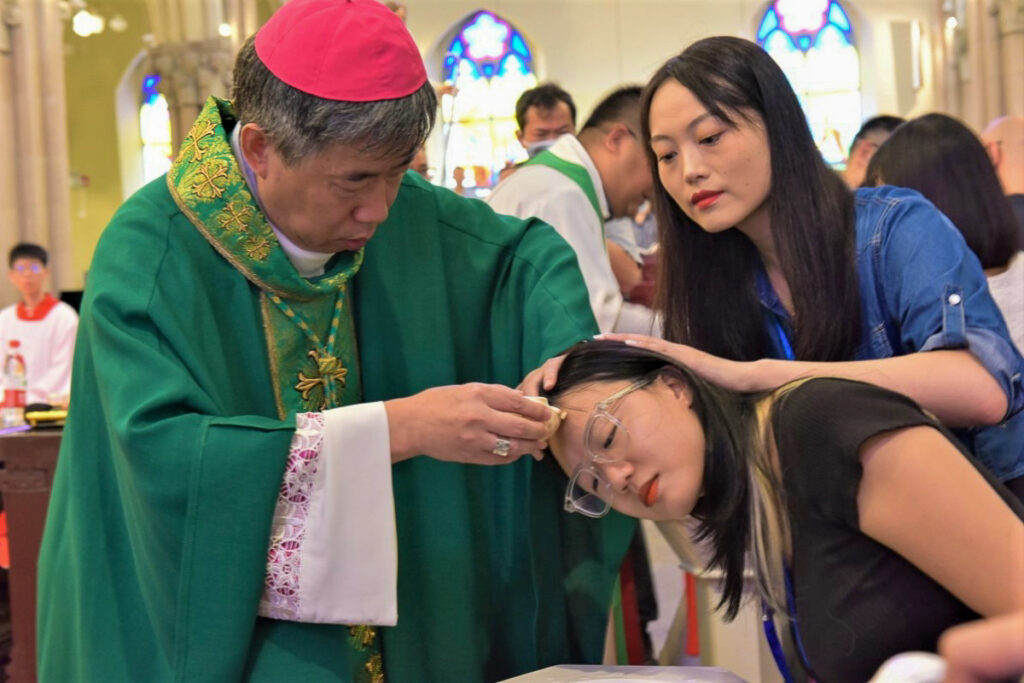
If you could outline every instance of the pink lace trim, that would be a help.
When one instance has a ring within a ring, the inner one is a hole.
[[[272,524],[264,591],[260,601],[259,614],[266,617],[287,620],[298,620],[300,613],[300,572],[301,550],[305,534],[305,524],[323,442],[324,417],[322,413],[302,413],[297,415],[297,427],[291,444],[284,477],[277,501]]]

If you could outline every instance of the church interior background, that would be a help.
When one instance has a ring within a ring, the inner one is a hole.
[[[822,154],[840,168],[853,134],[863,119],[882,112],[910,117],[936,110],[956,116],[978,130],[998,114],[1024,114],[1024,0],[495,0],[482,6],[466,0],[408,0],[408,25],[421,50],[432,80],[457,85],[457,95],[443,97],[437,126],[426,147],[436,182],[478,196],[486,194],[502,166],[526,156],[515,140],[514,103],[520,92],[540,81],[555,80],[576,98],[579,124],[600,97],[619,84],[644,81],[659,64],[698,38],[727,33],[758,41],[783,66],[801,97]],[[141,185],[162,173],[181,136],[208,95],[229,96],[233,56],[239,45],[280,5],[279,0],[0,0],[0,234],[4,251],[21,239],[38,242],[51,249],[54,290],[82,290],[94,245],[118,205]],[[0,286],[0,304],[12,303],[16,295],[5,278]]]
[[[728,33],[757,41],[782,65],[800,96],[823,157],[838,170],[862,120],[881,113],[912,117],[937,110],[958,117],[977,131],[1000,114],[1024,115],[1024,0],[493,0],[485,4],[461,0],[407,0],[409,29],[419,45],[432,81],[456,85],[458,94],[442,96],[437,127],[426,145],[434,181],[472,196],[485,196],[503,167],[526,157],[515,137],[514,103],[522,91],[543,81],[556,81],[576,99],[579,124],[603,95],[623,83],[642,83],[667,58],[701,37]],[[281,4],[281,0],[0,0],[0,248],[4,253],[19,240],[35,241],[50,249],[53,290],[74,292],[86,287],[90,259],[101,232],[122,201],[145,183],[160,177],[207,95],[229,97],[233,56],[243,41]],[[654,552],[655,582],[666,586],[679,578],[674,555],[665,550],[663,563]],[[659,595],[666,629],[679,595]],[[0,306],[14,302],[17,295],[5,277],[0,280]]]

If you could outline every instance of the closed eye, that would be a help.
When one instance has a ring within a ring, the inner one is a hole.
[[[608,450],[611,446],[618,428],[618,426],[613,424],[612,428],[609,433],[602,446],[603,450]]]
[[[716,143],[719,139],[723,133],[720,132],[700,139],[698,143],[705,145],[712,145]]]

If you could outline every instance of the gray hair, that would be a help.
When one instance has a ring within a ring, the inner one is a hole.
[[[382,157],[410,158],[425,141],[435,122],[437,101],[433,86],[428,82],[412,94],[398,99],[358,102],[335,101],[318,97],[301,91],[281,81],[258,59],[252,35],[239,51],[234,68],[233,105],[240,124],[255,123],[263,129],[286,164],[293,165],[335,143],[353,146],[362,152],[378,154]]]

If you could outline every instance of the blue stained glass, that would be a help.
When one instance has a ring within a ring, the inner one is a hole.
[[[157,94],[156,87],[160,80],[160,75],[150,75],[143,78],[142,88],[144,95],[153,95]]]
[[[817,145],[828,163],[840,167],[845,163],[844,152],[860,125],[859,55],[853,41],[853,32],[849,17],[839,0],[816,0],[812,3],[795,0],[788,2],[776,0],[765,11],[757,31],[757,42],[776,60],[786,73],[806,114]],[[793,17],[782,11],[792,11]]]
[[[769,34],[779,26],[778,18],[774,8],[770,8],[766,13],[764,17],[758,32],[757,38],[759,42],[763,43]]]
[[[468,42],[469,54],[475,58],[498,58],[505,52],[506,48],[505,42],[509,36],[510,30],[509,26],[503,22],[496,19],[494,15],[486,11],[479,13],[471,25],[463,29],[463,34]]]
[[[532,58],[529,50],[522,38],[517,32],[514,32],[510,42],[510,46],[511,50],[518,53],[523,57],[525,61],[531,61]]]
[[[836,2],[832,2],[828,12],[828,21],[841,29],[842,31],[847,32],[851,31],[851,26],[848,17],[840,5]]]
[[[795,52],[796,48],[788,34],[781,30],[776,30],[771,32],[763,42],[762,47],[771,54],[786,52]]]
[[[499,75],[503,75],[517,72],[524,76],[530,74],[530,70],[520,57],[514,54],[508,54],[502,61],[498,71]]]
[[[482,77],[480,67],[472,59],[462,59],[458,61],[458,77],[468,77],[472,79],[479,79]]]
[[[828,24],[819,32],[815,39],[815,45],[823,47],[844,47],[851,44],[848,38],[840,29],[833,25]]]
[[[442,106],[442,112],[445,155],[442,167],[443,183],[461,193],[480,196],[492,185],[499,171],[510,162],[518,161],[526,155],[516,139],[515,103],[522,91],[536,85],[537,80],[532,70],[532,52],[522,35],[504,19],[489,11],[477,11],[470,15],[454,35],[448,51],[442,58],[442,74],[459,88],[459,94]]]

